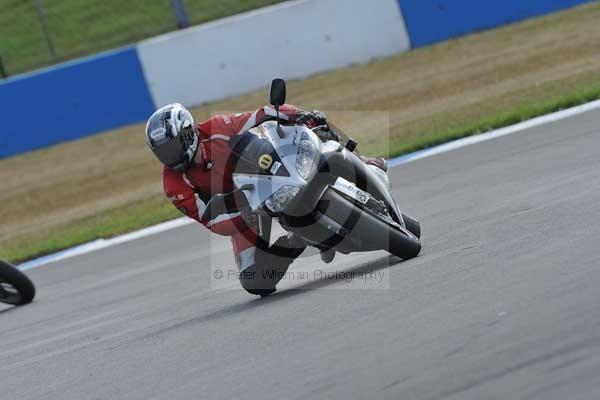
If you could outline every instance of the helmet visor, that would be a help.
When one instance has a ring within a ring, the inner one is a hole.
[[[183,145],[179,138],[172,138],[174,139],[167,140],[162,143],[154,148],[153,150],[158,159],[164,164],[172,168],[177,166],[182,163],[186,160],[186,150]]]

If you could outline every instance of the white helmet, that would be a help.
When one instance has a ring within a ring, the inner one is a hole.
[[[163,107],[154,112],[147,122],[146,129],[146,140],[150,148],[158,159],[165,165],[178,171],[184,171],[190,166],[193,160],[198,146],[199,138],[198,131],[191,114],[185,107],[178,103],[174,103]]]

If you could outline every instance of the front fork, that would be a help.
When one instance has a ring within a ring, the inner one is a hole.
[[[258,219],[258,233],[260,238],[266,243],[270,243],[271,234],[272,226],[272,218],[271,216],[259,214]]]

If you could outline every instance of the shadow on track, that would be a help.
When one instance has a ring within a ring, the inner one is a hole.
[[[281,292],[277,292],[269,297],[263,298],[256,297],[246,302],[240,303],[217,310],[213,312],[184,321],[175,324],[158,330],[144,336],[144,338],[156,337],[165,333],[195,325],[230,317],[253,310],[268,307],[272,304],[276,304],[309,290],[314,290],[326,287],[335,284],[339,284],[339,281],[325,278],[308,282]],[[343,271],[353,273],[376,271],[402,263],[403,260],[394,256],[386,256]]]
[[[18,309],[18,307],[5,305],[1,304],[0,305],[0,314],[2,314],[10,312]]]
[[[339,281],[325,278],[308,282],[283,291],[279,291],[270,296],[260,299],[262,303],[268,303],[281,300],[285,298],[294,296],[308,290],[315,290],[339,283]],[[344,273],[351,273],[355,274],[363,272],[364,273],[376,271],[402,263],[403,260],[397,257],[391,255],[389,256],[382,257],[371,262],[364,263],[353,268],[343,270]]]

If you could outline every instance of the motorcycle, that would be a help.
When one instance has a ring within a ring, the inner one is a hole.
[[[35,287],[30,279],[18,269],[7,262],[0,260],[0,302],[17,306],[23,305],[31,302],[35,295]]]
[[[277,220],[285,230],[322,251],[331,250],[345,254],[378,250],[385,250],[403,259],[409,259],[417,256],[421,250],[420,237],[420,225],[418,221],[402,213],[392,196],[387,174],[375,166],[367,165],[360,159],[356,143],[330,122],[326,128],[333,131],[340,141],[331,140],[323,142],[315,132],[319,127],[311,129],[302,125],[284,126],[279,123],[279,107],[285,103],[286,85],[282,79],[274,79],[270,88],[270,102],[277,113],[277,121],[267,121],[234,138],[230,142],[233,160],[233,171],[234,193],[215,196],[210,203],[223,203],[219,206],[211,205],[208,209],[223,208],[228,201],[235,201],[238,209],[249,207],[258,217],[258,247],[276,253],[277,249],[269,247],[273,219]],[[239,201],[241,192],[244,201]]]

